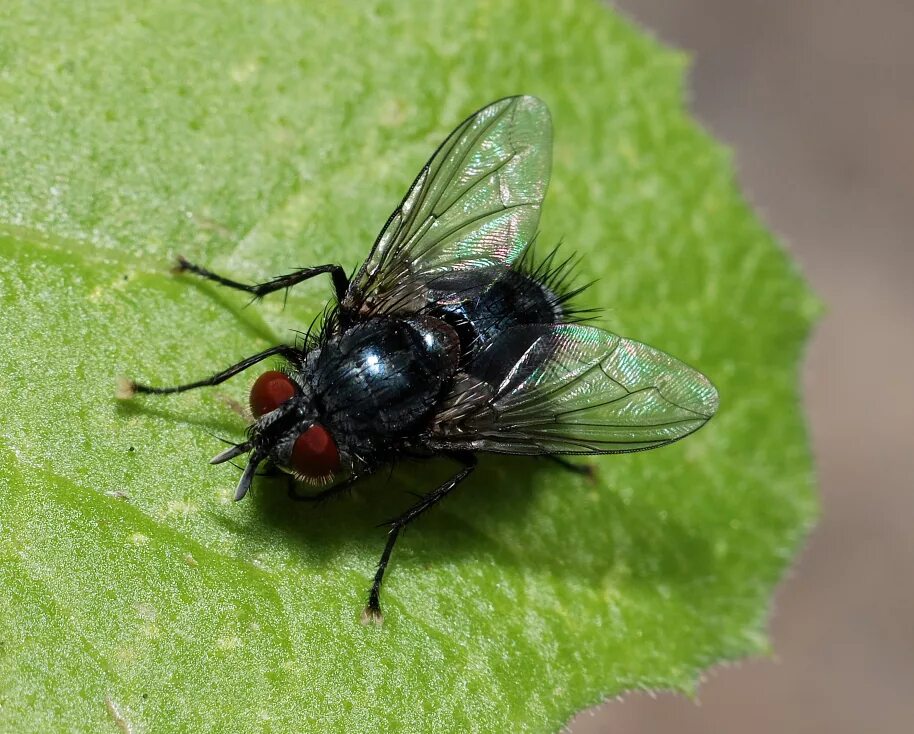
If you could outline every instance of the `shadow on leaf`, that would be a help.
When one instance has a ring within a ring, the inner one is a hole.
[[[455,492],[408,527],[399,540],[394,553],[393,566],[416,573],[439,564],[467,561],[505,565],[604,586],[608,579],[619,584],[692,585],[713,574],[713,557],[707,540],[647,500],[643,490],[625,498],[608,486],[598,472],[597,483],[583,477],[568,477],[565,470],[528,457],[483,457],[477,471]],[[299,503],[288,498],[285,477],[259,477],[252,495],[258,521],[281,535],[281,541],[293,554],[323,564],[338,562],[345,547],[357,549],[358,554],[380,555],[385,537],[384,522],[395,518],[415,501],[414,495],[430,491],[448,476],[453,466],[443,459],[425,463],[411,462],[357,484],[349,494],[319,503]],[[548,486],[550,477],[562,476],[561,487],[577,486],[579,493]],[[594,516],[606,519],[602,524],[593,522]]]

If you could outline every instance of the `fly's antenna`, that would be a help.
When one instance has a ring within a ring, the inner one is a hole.
[[[234,458],[250,450],[252,446],[250,442],[244,442],[244,443],[233,445],[221,452],[211,459],[209,463],[213,465],[221,464]]]
[[[239,481],[234,494],[234,500],[237,501],[242,499],[246,495],[249,490],[258,466],[264,458],[260,453],[252,453]]]

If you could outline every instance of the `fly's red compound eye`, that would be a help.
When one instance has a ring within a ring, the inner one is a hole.
[[[331,435],[322,425],[315,423],[299,435],[293,446],[291,454],[291,465],[296,472],[306,477],[317,478],[322,478],[333,474],[340,469],[340,458],[336,443]]]
[[[253,414],[257,419],[276,409],[286,401],[297,394],[298,389],[291,379],[284,373],[277,371],[268,371],[259,376],[253,385],[250,394],[250,406]]]

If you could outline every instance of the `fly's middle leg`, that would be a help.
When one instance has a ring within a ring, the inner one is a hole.
[[[369,594],[369,599],[362,615],[362,624],[381,624],[383,620],[380,604],[380,590],[384,575],[394,546],[402,529],[445,497],[470,475],[477,465],[477,460],[474,454],[463,452],[455,452],[450,456],[463,464],[464,468],[434,490],[425,495],[415,504],[394,520],[389,523],[388,537]]]

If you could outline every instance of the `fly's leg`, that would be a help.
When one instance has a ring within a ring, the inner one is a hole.
[[[547,459],[559,466],[568,471],[593,480],[595,476],[595,470],[590,464],[578,464],[570,461],[560,456],[546,454],[543,458]]]
[[[197,388],[218,385],[246,369],[274,355],[279,355],[284,357],[294,364],[299,364],[301,360],[301,353],[293,347],[284,345],[273,347],[251,356],[228,368],[207,378],[194,382],[175,386],[159,387],[141,384],[125,378],[120,378],[116,394],[119,399],[131,399],[136,393],[149,394],[163,394],[178,393]]]
[[[388,537],[369,594],[368,603],[362,614],[362,624],[372,623],[380,624],[383,620],[379,599],[381,584],[394,546],[401,530],[427,510],[439,502],[469,476],[476,467],[477,461],[475,455],[465,452],[449,454],[451,457],[464,464],[464,468],[434,490],[424,496],[398,518],[389,523]]]
[[[244,284],[221,276],[203,267],[189,262],[182,256],[178,256],[175,271],[180,272],[191,272],[201,277],[228,287],[253,294],[255,298],[260,298],[275,291],[289,288],[304,281],[322,274],[330,273],[338,302],[343,300],[349,285],[349,280],[341,266],[334,264],[323,265],[309,268],[304,268],[259,284]]]

